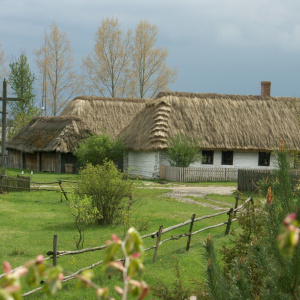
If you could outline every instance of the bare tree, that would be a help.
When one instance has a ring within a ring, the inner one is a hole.
[[[50,28],[51,30],[50,34],[45,33],[44,45],[39,50],[35,51],[36,59],[40,74],[42,95],[44,101],[44,105],[47,104],[48,108],[48,115],[49,113],[49,107],[51,112],[50,114],[55,116],[78,91],[80,84],[77,83],[78,78],[74,71],[74,65],[73,54],[69,40],[65,32],[60,32],[54,21]]]
[[[83,60],[83,67],[86,78],[90,84],[91,90],[104,96],[110,95],[111,97],[122,96],[126,93],[126,89],[123,88],[127,86],[126,81],[128,78],[127,74],[130,61],[130,53],[131,33],[129,30],[125,35],[121,30],[119,22],[117,18],[104,18],[96,34],[96,41],[93,52],[85,58]]]
[[[131,95],[140,98],[148,97],[153,98],[161,91],[167,89],[169,84],[175,81],[177,74],[177,69],[172,69],[168,67],[166,61],[168,54],[167,48],[155,47],[157,40],[158,30],[157,26],[151,24],[145,21],[141,21],[136,28],[133,44],[132,55],[131,80]]]

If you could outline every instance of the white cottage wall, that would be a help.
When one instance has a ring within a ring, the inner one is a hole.
[[[160,165],[170,166],[168,155],[164,151],[147,152],[141,152],[129,151],[124,154],[124,168],[129,170],[131,174],[140,176],[144,178],[153,179],[159,178],[160,170]],[[214,151],[214,164],[212,165],[203,164],[199,161],[191,165],[191,167],[198,167],[211,168],[215,167],[234,168],[242,168],[265,169],[271,169],[276,167],[276,158],[274,154],[271,154],[270,162],[270,166],[258,166],[258,152],[234,152],[233,157],[233,165],[222,165],[222,151]]]
[[[160,155],[159,151],[153,152],[135,152],[131,151],[127,153],[126,158],[127,161],[126,164],[130,174],[138,175],[142,177],[151,179],[159,177]]]
[[[234,152],[233,155],[233,165],[222,165],[222,151],[214,151],[214,160],[212,165],[206,164],[202,164],[200,160],[190,165],[190,167],[203,167],[208,168],[212,167],[241,168],[247,168],[266,169],[275,168],[276,166],[276,158],[274,154],[271,154],[270,161],[270,166],[258,166],[258,161],[259,153],[257,152]],[[171,165],[170,164],[168,155],[164,152],[161,152],[161,164],[167,166]]]

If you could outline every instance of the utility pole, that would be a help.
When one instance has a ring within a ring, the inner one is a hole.
[[[21,101],[24,99],[17,98],[13,98],[7,97],[7,82],[5,78],[3,81],[3,94],[1,98],[0,96],[0,101],[2,101],[2,112],[1,110],[2,116],[2,137],[1,156],[1,168],[4,169],[5,167],[5,160],[6,140],[6,124],[7,110],[6,112],[7,101]]]

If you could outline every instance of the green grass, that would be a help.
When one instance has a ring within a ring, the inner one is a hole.
[[[0,256],[2,261],[6,260],[16,267],[35,257],[39,254],[45,254],[52,249],[53,235],[58,234],[58,250],[76,250],[74,238],[77,234],[73,221],[69,214],[67,202],[61,200],[61,193],[53,192],[40,191],[36,192],[13,192],[0,196],[0,232],[1,236],[0,247]],[[218,249],[224,244],[230,243],[228,237],[224,235],[225,227],[220,227],[193,236],[189,252],[185,251],[187,239],[185,238],[164,243],[159,247],[157,261],[152,263],[154,250],[146,251],[144,262],[146,269],[144,280],[150,285],[156,284],[156,278],[170,285],[175,279],[173,256],[177,258],[185,285],[193,289],[190,279],[195,278],[203,281],[206,263],[203,258],[203,242],[209,233],[215,241],[215,245]],[[168,190],[169,185],[158,185],[166,189],[136,188],[134,198],[138,200],[135,204],[135,217],[138,222],[149,219],[148,229],[140,235],[156,231],[162,224],[164,228],[189,220],[194,212],[196,217],[216,213],[216,210],[197,205],[180,202],[164,195]],[[104,226],[91,225],[87,228],[84,247],[88,248],[103,245],[114,233],[123,238],[124,229],[122,225]],[[73,272],[103,259],[103,250],[79,255],[65,256],[58,259],[58,263],[66,270]],[[91,289],[74,291],[76,283],[74,280],[63,284],[63,290],[58,293],[55,299],[94,299],[94,293]],[[44,173],[35,172],[32,176],[32,181],[47,182],[62,180],[77,180],[79,175],[66,174]],[[109,280],[104,274],[101,266],[94,269],[95,275],[94,282],[101,286],[109,286],[112,291],[114,284],[122,285],[119,275]],[[220,223],[227,220],[227,214],[211,219],[206,219],[194,224],[194,231],[210,225]],[[234,196],[221,196],[212,194],[205,197],[235,204]],[[163,235],[163,239],[188,232],[188,226],[173,231]],[[144,239],[145,247],[155,246],[155,239],[148,238]],[[46,297],[38,293],[29,297],[29,299],[42,299]],[[20,170],[8,170],[7,174],[13,175],[20,174]],[[135,185],[140,186],[147,182],[137,181]],[[234,222],[233,227],[238,226]]]

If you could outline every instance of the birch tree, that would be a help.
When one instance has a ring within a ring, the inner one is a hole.
[[[131,76],[131,93],[133,97],[143,98],[147,97],[152,98],[156,96],[160,91],[168,89],[169,84],[175,81],[177,74],[177,70],[169,67],[166,62],[168,54],[168,49],[154,46],[156,45],[158,33],[158,29],[156,25],[152,25],[146,21],[142,21],[136,26],[135,35],[133,41],[132,57]]]
[[[50,34],[45,33],[44,45],[39,50],[35,51],[37,64],[40,74],[42,95],[47,102],[48,110],[46,114],[57,115],[58,113],[75,94],[79,92],[78,89],[81,85],[77,83],[78,78],[74,71],[74,66],[73,53],[71,47],[70,42],[66,33],[59,30],[55,22],[50,27],[51,31]]]
[[[128,68],[130,61],[130,54],[131,32],[127,30],[127,33],[122,32],[120,24],[117,18],[106,18],[102,20],[95,37],[96,42],[92,53],[83,59],[83,67],[87,81],[90,82],[90,87],[92,91],[103,96],[112,96],[110,97],[124,96],[126,92],[126,82],[128,78]]]

